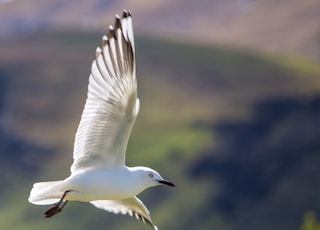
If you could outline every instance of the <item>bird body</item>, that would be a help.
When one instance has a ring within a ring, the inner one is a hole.
[[[45,217],[50,217],[62,211],[68,201],[76,201],[89,202],[98,208],[111,212],[131,215],[157,229],[151,220],[149,211],[136,196],[147,188],[159,185],[175,186],[170,182],[165,180],[155,170],[145,167],[126,167],[125,162],[126,148],[132,129],[140,108],[140,104],[137,93],[134,40],[131,13],[124,9],[122,17],[116,16],[114,27],[110,26],[107,34],[102,39],[102,46],[96,50],[96,57],[91,66],[87,98],[75,138],[73,157],[74,161],[71,167],[71,175],[65,179],[60,181],[40,182],[34,184],[29,197],[29,202],[38,205],[55,205],[45,213]]]
[[[67,196],[68,201],[77,201],[88,202],[96,200],[109,200],[126,199],[134,196],[146,189],[145,179],[140,172],[144,170],[151,170],[144,167],[124,167],[112,170],[89,170],[73,174],[64,180],[53,182],[40,182],[35,184],[29,199],[33,204],[42,204],[46,199],[48,200],[46,204],[50,204],[57,203],[64,191],[70,191]],[[155,180],[154,187],[158,184]]]

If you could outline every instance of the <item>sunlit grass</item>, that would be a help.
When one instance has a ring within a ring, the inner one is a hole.
[[[151,126],[154,128],[152,130],[147,128],[139,133],[135,132],[130,141],[129,148],[129,153],[127,157],[129,162],[131,161],[138,162],[146,162],[157,163],[166,162],[168,159],[178,157],[189,159],[190,156],[196,155],[197,152],[210,144],[212,140],[210,132],[202,129],[198,129],[190,127],[169,127],[164,124],[162,127],[156,126]]]

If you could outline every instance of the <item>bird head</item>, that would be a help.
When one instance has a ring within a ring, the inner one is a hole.
[[[166,185],[171,187],[175,187],[175,185],[171,182],[162,178],[162,176],[156,171],[152,169],[145,167],[138,167],[140,172],[141,177],[142,175],[142,181],[143,179],[144,183],[149,185],[149,187],[151,187],[161,185]]]

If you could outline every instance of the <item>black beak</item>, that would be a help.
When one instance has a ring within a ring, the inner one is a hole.
[[[171,182],[164,180],[158,180],[159,183],[173,187],[175,187],[175,185]]]

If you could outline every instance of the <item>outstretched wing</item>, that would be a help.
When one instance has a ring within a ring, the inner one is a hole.
[[[114,27],[110,26],[107,36],[103,36],[102,41],[102,48],[97,47],[96,54],[96,59],[93,61],[89,81],[87,98],[75,139],[73,156],[74,162],[70,169],[72,173],[82,170],[93,168],[97,169],[102,168],[114,168],[124,166],[125,162],[125,154],[128,141],[136,117],[139,111],[139,101],[137,97],[137,89],[135,61],[134,39],[133,35],[132,18],[130,12],[124,10],[122,17],[116,16]]]
[[[132,198],[121,200],[100,200],[89,202],[98,208],[103,209],[107,211],[119,214],[119,213],[124,215],[127,214],[138,219],[151,226],[155,230],[159,229],[153,223],[150,217],[150,213],[148,210],[140,200],[136,197],[132,197]]]

